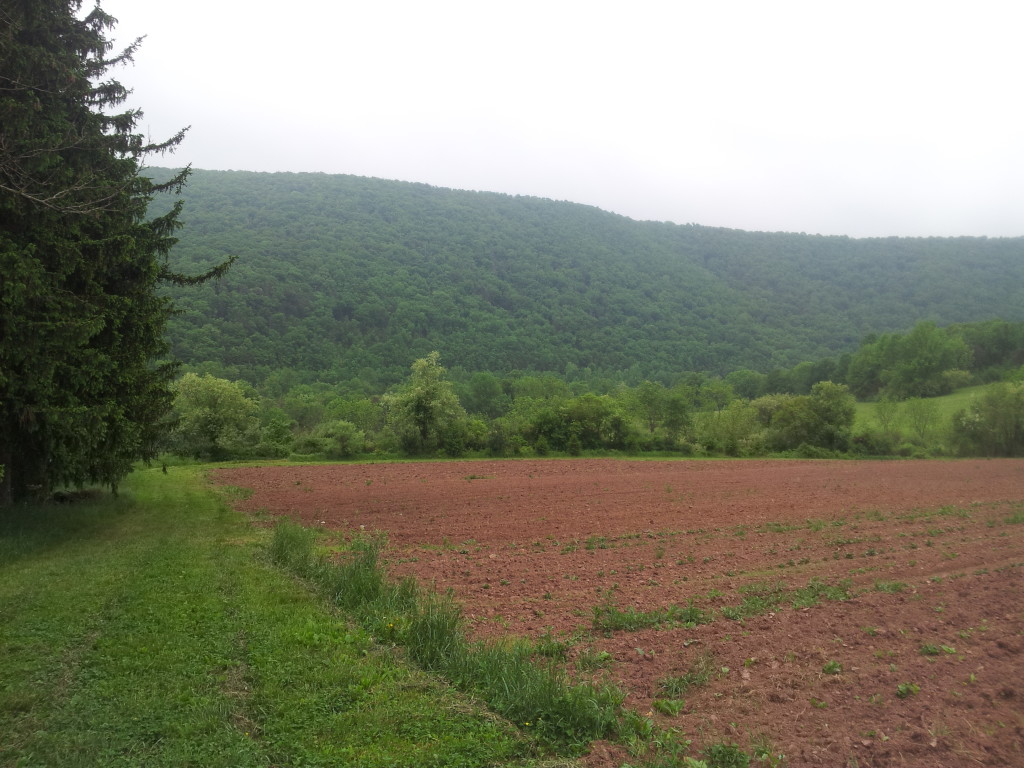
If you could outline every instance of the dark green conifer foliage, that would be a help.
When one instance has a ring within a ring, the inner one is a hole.
[[[124,103],[128,91],[108,75],[111,67],[130,60],[140,40],[112,58],[106,34],[116,21],[97,7],[82,17],[80,0],[5,0],[0,9],[0,466],[0,506],[63,484],[103,483],[115,488],[136,459],[153,457],[162,420],[170,407],[169,383],[174,367],[153,361],[167,352],[162,330],[173,307],[157,291],[160,281],[183,283],[220,273],[227,263],[196,279],[171,272],[167,260],[181,203],[148,222],[145,217],[148,204],[156,192],[178,193],[189,169],[158,186],[140,174],[142,161],[149,155],[172,149],[183,139],[184,131],[156,145],[134,131],[142,114],[137,110],[109,111]]]

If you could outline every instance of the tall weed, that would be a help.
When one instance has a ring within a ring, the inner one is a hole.
[[[460,608],[451,595],[422,591],[413,579],[389,582],[379,557],[387,541],[381,536],[354,538],[335,563],[316,553],[316,533],[286,520],[276,527],[269,551],[272,561],[306,579],[378,639],[406,646],[410,658],[424,668],[443,675],[458,687],[482,698],[492,709],[555,746],[575,750],[595,739],[615,735],[625,695],[613,685],[590,683],[573,684],[555,662],[540,660],[542,655],[534,644],[521,640],[470,643]]]
[[[315,532],[289,520],[282,520],[275,528],[269,547],[269,556],[274,563],[304,578],[310,578],[320,568],[322,559],[315,553],[316,536]]]

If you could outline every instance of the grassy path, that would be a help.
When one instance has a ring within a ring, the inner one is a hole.
[[[443,766],[530,765],[537,746],[526,735],[437,680],[402,663],[373,645],[368,635],[333,614],[303,586],[269,565],[262,556],[263,536],[205,486],[195,468],[173,468],[168,476],[149,470],[134,473],[119,497],[24,509],[0,518],[0,766]]]

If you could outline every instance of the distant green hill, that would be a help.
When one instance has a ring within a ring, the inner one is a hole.
[[[631,379],[667,379],[683,371],[769,370],[852,350],[867,333],[906,329],[922,318],[941,324],[989,319],[1024,320],[1024,239],[914,238],[857,239],[733,230],[632,220],[588,206],[534,198],[441,189],[425,185],[339,175],[195,171],[185,193],[184,228],[172,257],[176,268],[202,269],[234,253],[240,259],[221,282],[182,292],[169,330],[175,355],[190,364],[213,360],[225,374],[259,381],[271,370],[289,368],[379,386],[405,377],[411,361],[437,349],[445,365],[489,371],[590,369]]]

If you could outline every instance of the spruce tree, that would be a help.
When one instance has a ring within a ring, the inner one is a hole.
[[[223,272],[229,261],[196,278],[173,273],[167,260],[182,203],[178,200],[165,215],[146,219],[147,206],[158,192],[178,193],[189,169],[159,185],[142,175],[145,157],[176,148],[185,130],[161,143],[149,143],[136,129],[142,112],[119,109],[129,92],[108,74],[112,67],[131,60],[140,40],[113,57],[107,34],[116,21],[98,7],[82,16],[80,0],[5,0],[0,8],[0,466],[0,507],[25,497],[44,495],[55,486],[99,482],[115,488],[137,459],[153,458],[170,401],[169,385],[175,370],[170,362],[155,363],[166,355],[163,329],[173,306],[159,291],[162,282],[197,282]]]

